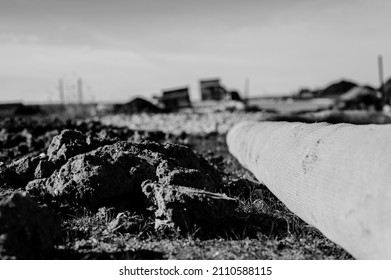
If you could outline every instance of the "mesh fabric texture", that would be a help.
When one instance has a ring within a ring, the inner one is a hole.
[[[343,124],[331,125],[326,123],[310,124],[282,122],[245,122],[232,127],[227,136],[227,142],[230,152],[280,199],[289,209],[305,221],[317,228],[327,237],[359,259],[391,259],[391,125],[357,125]]]

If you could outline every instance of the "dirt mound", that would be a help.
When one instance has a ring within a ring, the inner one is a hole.
[[[171,219],[172,224],[184,231],[184,222],[188,230],[193,227],[193,223],[207,225],[205,221],[200,222],[203,214],[215,221],[206,226],[224,223],[225,219],[218,203],[212,207],[209,200],[226,201],[234,205],[230,199],[221,199],[218,194],[212,196],[212,192],[222,191],[222,181],[220,173],[204,159],[198,156],[188,147],[172,143],[163,144],[147,141],[135,142],[119,141],[113,144],[103,145],[111,142],[94,137],[87,137],[80,131],[66,129],[53,138],[46,152],[39,156],[23,158],[2,168],[0,172],[0,182],[3,189],[16,188],[25,188],[36,199],[41,203],[48,203],[58,210],[59,205],[67,207],[71,211],[77,211],[86,208],[94,211],[101,207],[115,207],[118,211],[123,210],[145,209],[144,200],[141,185],[146,182],[154,182],[161,191],[156,193],[168,194],[156,200],[162,205],[163,201],[166,197],[168,206],[171,200],[183,200],[185,196],[186,204],[178,203],[173,211],[169,206],[169,212],[180,212],[190,204],[197,203],[203,210],[193,218],[185,217]],[[181,196],[171,198],[172,188],[180,188]],[[228,217],[234,216],[234,207],[228,207],[232,213]],[[198,193],[194,189],[207,191]],[[161,208],[159,217],[164,216]],[[215,212],[222,214],[210,216]],[[208,199],[204,198],[207,192]]]
[[[50,197],[56,200],[65,202],[76,207],[86,207],[90,209],[96,209],[103,206],[119,206],[134,209],[133,205],[138,205],[141,192],[141,184],[146,180],[153,180],[165,186],[174,185],[202,189],[214,192],[221,189],[221,179],[219,173],[204,160],[196,155],[187,147],[175,144],[159,144],[147,141],[138,143],[121,141],[111,145],[107,145],[88,152],[80,153],[89,150],[89,146],[84,140],[81,133],[67,130],[54,138],[47,152],[49,158],[38,162],[34,158],[34,164],[29,164],[33,167],[29,169],[28,176],[23,177],[24,181],[31,179],[26,188],[31,194],[37,197]],[[61,167],[57,168],[62,162],[66,162]],[[29,163],[32,159],[23,160]],[[47,174],[51,175],[45,178]]]
[[[177,231],[184,233],[200,229],[202,234],[206,232],[212,233],[229,231],[239,219],[236,210],[238,206],[238,201],[216,192],[222,191],[223,185],[220,173],[204,159],[198,156],[189,148],[181,145],[168,143],[164,145],[148,141],[143,141],[138,143],[122,141],[89,151],[90,147],[81,132],[66,130],[53,138],[47,152],[48,156],[43,159],[27,158],[22,161],[30,163],[25,181],[33,177],[27,184],[26,189],[30,194],[41,202],[50,203],[55,205],[66,205],[72,211],[77,211],[84,208],[95,211],[101,207],[113,207],[119,211],[136,210],[142,210],[147,211],[148,206],[154,208],[155,228],[158,232]],[[117,227],[116,223],[123,224],[127,214],[112,225],[113,229]]]
[[[55,239],[59,232],[59,226],[54,211],[47,207],[41,207],[25,193],[15,193],[10,196],[0,201],[0,258],[35,259],[41,259],[46,258],[53,249]]]

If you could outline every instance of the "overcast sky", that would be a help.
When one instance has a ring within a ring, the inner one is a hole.
[[[91,100],[93,95],[99,101],[126,101],[135,96],[150,97],[163,89],[189,85],[193,99],[199,98],[198,80],[204,78],[219,77],[227,88],[243,91],[245,79],[250,78],[250,96],[289,93],[304,87],[321,87],[334,80],[345,78],[378,86],[377,61],[378,54],[383,54],[386,77],[391,76],[391,0],[342,0],[338,1],[302,0],[207,0],[139,0],[6,0],[0,2],[0,101],[58,102],[58,78],[64,79],[71,99],[77,77],[81,77],[84,82],[85,100]]]

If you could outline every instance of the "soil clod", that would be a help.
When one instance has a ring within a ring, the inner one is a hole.
[[[238,201],[225,195],[187,187],[171,185],[165,185],[149,182],[143,185],[143,192],[148,199],[149,203],[155,207],[155,229],[161,232],[172,232],[193,233],[197,232],[203,234],[217,234],[215,233],[223,234],[230,231],[236,224],[238,215],[235,210],[238,206]]]
[[[15,193],[0,201],[0,258],[35,259],[43,259],[48,257],[54,247],[55,239],[59,233],[59,225],[55,214],[53,210],[45,206],[41,207],[26,193]]]

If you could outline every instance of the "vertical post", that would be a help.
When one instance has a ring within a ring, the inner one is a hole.
[[[77,81],[77,87],[78,101],[79,105],[81,105],[83,101],[83,86],[82,82],[83,83],[81,78],[78,78]]]
[[[244,98],[244,104],[246,108],[247,108],[249,100],[248,101],[249,97],[249,80],[247,77],[245,80]]]
[[[383,62],[382,55],[379,55],[378,58],[378,70],[379,76],[380,88],[379,88],[382,95],[382,106],[383,106],[389,103],[389,98],[386,94],[384,90],[384,85],[383,68]]]
[[[59,91],[60,104],[63,105],[64,105],[65,101],[65,95],[64,84],[63,79],[59,79],[58,89]]]

